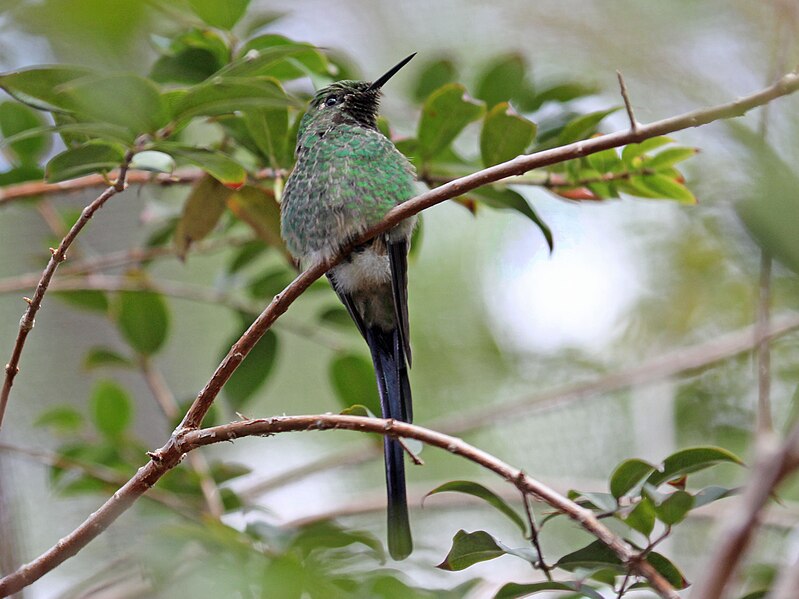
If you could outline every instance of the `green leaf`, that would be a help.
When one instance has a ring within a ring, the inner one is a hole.
[[[266,107],[284,107],[293,104],[274,79],[240,78],[223,78],[217,76],[205,83],[193,87],[184,95],[178,99],[172,111],[173,119],[180,123],[199,116],[217,116],[252,109],[262,109]]]
[[[617,500],[610,493],[589,492],[574,490],[570,490],[568,493],[568,499],[576,500],[583,498],[589,502],[591,506],[600,511],[605,512],[615,512],[619,507]]]
[[[106,74],[104,75],[92,75],[73,80],[63,85],[61,89],[70,108],[84,120],[95,122],[107,123],[125,128],[135,135],[154,132],[165,125],[169,119],[167,107],[157,86],[152,81],[136,75],[128,74]]]
[[[598,89],[596,86],[579,82],[565,82],[561,81],[548,84],[544,86],[537,85],[538,91],[535,93],[525,93],[520,96],[518,100],[519,108],[525,112],[532,112],[537,110],[547,102],[565,103],[575,99],[597,93]]]
[[[370,410],[367,407],[360,404],[354,404],[340,411],[341,415],[355,416],[360,417],[376,417],[376,415]]]
[[[95,425],[100,432],[111,439],[118,439],[131,422],[132,414],[131,400],[125,390],[112,380],[100,380],[94,387],[90,400],[91,417]]]
[[[282,251],[286,251],[280,232],[280,207],[275,199],[274,194],[260,187],[247,185],[229,197],[226,204],[236,217],[249,225],[259,239],[270,246],[278,248]]]
[[[643,155],[653,150],[673,142],[671,138],[661,136],[648,139],[640,143],[626,145],[622,152],[622,160],[628,169],[638,169],[640,166],[640,160],[636,160]]]
[[[419,74],[413,92],[412,96],[417,103],[422,103],[432,92],[441,87],[456,80],[457,70],[453,62],[447,59],[436,59],[422,65],[418,70]]]
[[[129,368],[134,366],[133,362],[128,358],[111,349],[104,347],[93,347],[86,354],[83,361],[83,368],[87,370],[91,370],[102,367],[122,367]]]
[[[232,29],[244,14],[249,4],[249,0],[188,0],[192,9],[204,22],[213,27],[228,30]]]
[[[208,29],[200,30],[194,29],[174,39],[170,45],[167,54],[159,58],[151,69],[150,76],[157,82],[174,82],[188,84],[192,84],[201,82],[217,72],[229,60],[229,48],[225,40],[217,33]]]
[[[689,583],[677,566],[672,563],[668,558],[657,552],[651,552],[647,557],[647,561],[676,589],[680,590],[688,587]]]
[[[694,502],[694,497],[682,490],[678,490],[668,495],[666,499],[658,505],[655,506],[655,511],[658,519],[667,525],[673,525],[683,520],[687,513],[693,508]]]
[[[493,208],[500,209],[517,211],[525,216],[538,226],[546,241],[549,248],[550,252],[553,250],[554,244],[552,233],[550,228],[537,214],[523,196],[513,190],[506,188],[501,188],[494,186],[487,186],[476,189],[469,194],[473,196],[481,202]]]
[[[484,500],[506,516],[519,527],[523,534],[526,532],[526,525],[524,521],[515,510],[508,505],[504,500],[489,489],[478,483],[467,481],[459,480],[445,483],[434,489],[424,496],[423,501],[431,495],[446,492],[458,492],[477,497]]]
[[[263,273],[252,280],[248,285],[248,291],[254,298],[270,300],[293,281],[293,273],[289,271],[286,267],[280,266]]]
[[[8,142],[8,139],[21,133],[36,130],[41,130],[45,125],[45,121],[41,115],[25,105],[15,102],[7,101],[0,103],[0,134],[3,138],[4,154],[10,161],[16,164],[38,164],[39,160],[49,151],[52,145],[51,134],[40,133],[15,141]]]
[[[124,157],[123,152],[116,146],[100,143],[91,143],[79,147],[68,149],[54,156],[47,164],[45,168],[46,179],[50,182],[58,182],[97,172],[107,172],[119,167]]]
[[[718,486],[708,486],[694,494],[694,501],[692,509],[698,508],[720,499],[740,493],[738,489],[734,489]]]
[[[648,537],[651,533],[654,527],[656,516],[655,507],[653,501],[648,497],[644,496],[627,515],[622,518],[627,525]]]
[[[419,151],[423,161],[427,161],[447,148],[468,124],[480,118],[484,112],[485,108],[481,102],[477,102],[469,97],[464,87],[460,84],[452,83],[441,87],[426,100],[423,106],[418,132]]]
[[[468,533],[460,529],[453,538],[451,549],[445,559],[435,567],[443,570],[452,571],[457,571],[465,569],[477,563],[497,558],[506,553],[497,543],[493,537],[484,531],[477,531]]]
[[[666,458],[659,468],[648,477],[647,482],[656,487],[670,480],[705,469],[720,463],[731,463],[743,465],[743,461],[733,453],[723,448],[711,446],[699,446],[678,451]]]
[[[615,173],[620,172],[624,170],[624,165],[614,148],[605,150],[586,156],[586,159],[589,165],[600,174]]]
[[[645,479],[655,468],[655,466],[645,461],[638,459],[628,459],[619,464],[611,476],[610,483],[610,489],[613,496],[618,499],[624,495]]]
[[[214,230],[226,208],[226,199],[233,192],[211,176],[204,176],[193,187],[184,204],[181,216],[174,233],[174,242],[179,256],[183,259],[192,244],[203,239]]]
[[[348,330],[353,330],[353,321],[346,309],[340,306],[332,306],[322,310],[319,314],[318,318],[320,322],[334,326],[344,328]]]
[[[123,337],[137,353],[151,355],[159,351],[163,346],[168,336],[170,319],[166,302],[162,296],[156,293],[148,291],[125,291],[119,293],[115,306],[115,319]]]
[[[23,103],[42,110],[53,111],[66,110],[65,97],[61,92],[62,85],[76,79],[89,75],[91,71],[83,67],[69,66],[44,66],[10,72],[0,75],[0,87],[12,96]]]
[[[64,405],[60,405],[47,409],[38,416],[34,422],[34,426],[39,427],[47,427],[63,434],[71,434],[76,432],[83,426],[84,418],[77,410],[70,406]]]
[[[253,348],[236,370],[223,388],[226,397],[230,403],[232,409],[239,411],[251,400],[256,392],[265,382],[273,370],[276,361],[278,349],[278,340],[277,335],[269,329]],[[240,338],[239,334],[224,346],[226,350]]]
[[[483,164],[487,167],[509,160],[524,153],[526,149],[533,141],[537,128],[535,124],[515,112],[507,102],[501,102],[486,114],[480,137],[480,147]]]
[[[599,540],[597,540],[584,547],[568,554],[560,558],[555,566],[567,570],[572,571],[578,568],[609,568],[621,572],[625,571],[618,556],[612,550]]]
[[[524,58],[519,54],[512,54],[498,57],[484,69],[479,76],[475,96],[485,102],[489,108],[503,102],[514,100],[521,95],[526,85],[525,81],[527,68]]]
[[[372,364],[369,360],[358,354],[342,354],[336,356],[331,362],[329,368],[330,381],[340,405],[345,408],[355,404],[366,406],[373,414],[382,414],[377,389],[375,375]]]
[[[695,156],[698,152],[697,148],[679,147],[668,148],[651,157],[647,157],[643,159],[641,167],[651,169],[657,171],[666,169],[678,163],[686,160]]]
[[[248,40],[241,49],[240,56],[245,57],[253,50],[258,51],[259,55],[263,55],[264,51],[269,50],[276,59],[272,63],[258,67],[258,75],[273,77],[280,80],[290,80],[310,74],[326,74],[329,67],[328,58],[314,46],[307,43],[299,43],[284,36],[273,34],[264,34]],[[272,52],[271,48],[283,49]]]
[[[559,134],[558,139],[558,145],[564,145],[591,137],[597,130],[599,123],[606,117],[620,109],[620,107],[616,107],[609,109],[590,113],[579,116],[568,123]]]
[[[74,307],[94,312],[105,313],[108,311],[109,303],[107,295],[105,292],[97,290],[77,290],[75,291],[65,291],[51,292],[51,296],[55,297]]]
[[[552,591],[568,591],[572,593],[578,593],[580,597],[587,597],[591,599],[603,599],[602,595],[594,589],[579,582],[570,582],[544,581],[544,582],[520,584],[521,583],[507,583],[494,595],[494,599],[519,599],[533,595],[541,592]]]
[[[198,167],[216,179],[225,186],[234,189],[238,189],[244,185],[247,175],[246,171],[238,162],[226,155],[217,151],[195,148],[181,144],[170,142],[159,142],[154,144],[154,148],[163,151]]]
[[[268,164],[274,168],[278,168],[289,163],[288,142],[288,129],[289,123],[288,110],[284,107],[269,108],[258,110],[254,109],[244,112],[244,120],[250,135]]]
[[[148,171],[150,172],[171,174],[175,168],[175,161],[169,154],[157,151],[149,150],[136,153],[133,158],[130,164],[131,169]]]
[[[244,465],[235,463],[224,462],[216,462],[210,465],[210,473],[216,483],[221,484],[228,481],[251,473],[252,469]]]
[[[658,197],[676,200],[681,203],[686,204],[696,204],[697,200],[691,192],[686,186],[679,182],[662,174],[654,174],[650,175],[643,175],[639,177],[632,177],[630,182],[639,182]]]
[[[13,168],[5,172],[0,173],[0,187],[28,181],[41,181],[44,175],[44,171],[40,167],[33,165],[25,165]]]

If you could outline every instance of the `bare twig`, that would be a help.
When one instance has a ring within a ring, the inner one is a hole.
[[[110,186],[97,198],[83,209],[80,217],[72,227],[56,249],[52,249],[50,259],[42,274],[27,308],[20,322],[17,338],[9,361],[5,368],[5,377],[3,387],[0,393],[0,427],[1,427],[12,385],[19,370],[19,362],[24,345],[28,335],[33,328],[36,314],[40,307],[51,280],[59,264],[66,259],[67,251],[77,236],[92,217],[110,198],[124,190],[126,186],[127,169],[133,155],[133,151],[128,151],[126,155],[118,176],[114,184]]]
[[[767,333],[770,322],[770,313],[771,257],[766,250],[761,250],[761,257],[758,301],[755,334],[757,346],[756,350],[756,360],[758,377],[757,428],[758,435],[766,435],[771,433],[773,426],[770,399],[770,356],[769,339]]]
[[[547,564],[540,544],[539,535],[539,530],[536,523],[534,514],[529,504],[529,496],[520,488],[521,497],[530,531],[530,539],[537,553],[538,561],[534,566],[540,568],[543,572],[548,581],[552,581],[551,567]]]
[[[0,592],[11,593],[30,584],[79,551],[104,530],[164,474],[179,463],[183,454],[181,440],[195,432],[224,384],[264,333],[312,283],[351,252],[353,248],[425,209],[481,186],[534,169],[672,132],[709,123],[715,120],[743,115],[748,111],[799,89],[799,73],[789,73],[770,86],[758,92],[726,104],[694,111],[641,126],[635,131],[619,132],[516,158],[456,180],[424,193],[392,209],[381,222],[367,230],[361,238],[341,249],[336,256],[312,266],[302,273],[272,301],[230,350],[193,403],[177,430],[164,446],[151,454],[151,461],[140,469],[138,473],[82,524],[53,547],[32,562],[0,580]],[[396,433],[404,435],[411,426],[404,423],[394,423]],[[624,544],[614,547],[627,556],[629,548]],[[370,418],[355,418],[359,427]],[[645,562],[640,562],[638,568],[652,568]],[[666,597],[677,597],[672,590]],[[583,517],[594,515],[578,513]],[[529,492],[538,494],[532,487]],[[584,527],[587,521],[580,519]]]
[[[630,124],[631,131],[636,132],[638,131],[638,123],[635,117],[634,112],[625,81],[621,72],[621,71],[616,70],[620,91],[622,96]]]
[[[744,555],[760,522],[761,513],[766,503],[785,477],[797,468],[797,451],[799,451],[799,425],[795,425],[782,444],[778,445],[773,434],[764,435],[759,441],[758,457],[752,469],[752,473],[738,504],[737,509],[727,517],[721,534],[707,565],[703,570],[705,576],[694,588],[691,596],[700,599],[720,599],[731,578]]]
[[[93,174],[66,181],[55,183],[48,183],[40,181],[21,183],[0,188],[0,208],[4,204],[24,198],[81,191],[90,188],[107,186],[107,180],[105,176],[97,174]],[[156,174],[140,171],[131,171],[127,176],[128,184],[156,184],[164,186],[193,183],[205,176],[205,172],[199,169],[191,168],[177,169],[173,174]],[[254,175],[255,180],[270,179],[278,175],[286,177],[287,172],[271,169],[263,169]],[[118,176],[118,173],[111,173],[111,177]]]
[[[139,362],[141,373],[152,394],[165,416],[171,422],[180,417],[180,409],[178,403],[159,370],[155,367],[147,356],[141,356]],[[188,455],[189,464],[198,476],[201,491],[209,514],[216,519],[220,519],[224,513],[224,507],[219,490],[213,478],[209,464],[202,452],[193,452]]]
[[[29,448],[8,443],[0,442],[0,451],[13,455],[19,456],[28,460],[53,468],[76,471],[92,479],[113,487],[124,485],[128,478],[124,475],[112,469],[79,460],[36,448]],[[185,518],[194,519],[191,510],[187,509],[187,505],[177,499],[171,494],[157,489],[153,489],[144,497],[155,503],[158,503],[176,512]]]

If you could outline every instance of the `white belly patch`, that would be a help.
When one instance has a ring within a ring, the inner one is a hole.
[[[345,293],[351,293],[355,291],[382,285],[390,282],[390,273],[388,256],[379,254],[368,249],[359,253],[353,252],[350,261],[343,262],[335,268],[335,279],[339,290]]]

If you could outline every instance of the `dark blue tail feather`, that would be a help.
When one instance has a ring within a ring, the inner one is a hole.
[[[370,349],[375,369],[383,417],[410,422],[412,415],[410,388],[402,342],[398,330],[384,331],[376,327],[369,327],[366,332],[366,339]],[[406,491],[404,453],[402,446],[395,440],[385,436],[384,441],[384,450],[388,503],[388,545],[390,554],[394,559],[402,560],[412,552],[412,545]]]

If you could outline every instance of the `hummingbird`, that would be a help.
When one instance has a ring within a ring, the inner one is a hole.
[[[414,57],[414,52],[373,82],[348,80],[335,82],[317,91],[300,123],[295,153],[297,162],[285,185],[281,203],[281,233],[289,252],[302,264],[309,265],[329,258],[381,220],[392,208],[414,196],[415,170],[409,161],[377,127],[377,117],[382,86]],[[374,367],[383,418],[412,422],[411,390],[408,375],[411,359],[407,294],[407,259],[415,217],[403,221],[388,231],[357,247],[327,274],[330,283],[368,345]],[[413,551],[406,493],[404,453],[400,442],[387,436],[383,439],[387,497],[388,549],[395,560],[405,559]]]

